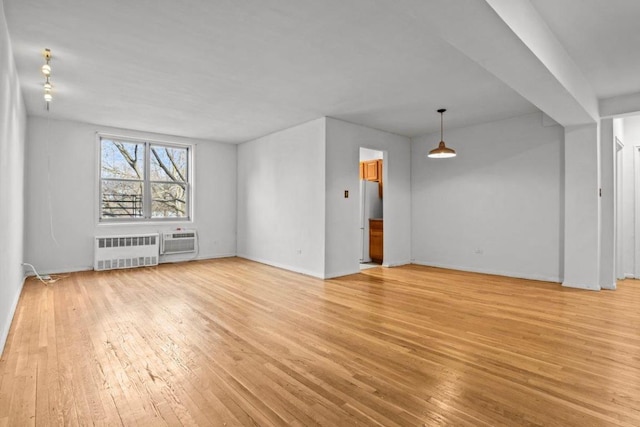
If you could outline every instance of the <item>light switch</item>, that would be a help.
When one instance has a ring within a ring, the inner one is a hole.
[[[344,192],[344,198],[348,198],[349,196],[349,192],[350,191],[346,190]]]

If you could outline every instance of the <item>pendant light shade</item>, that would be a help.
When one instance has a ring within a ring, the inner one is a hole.
[[[439,143],[438,147],[430,151],[428,155],[429,158],[448,158],[455,157],[457,153],[453,149],[446,147],[445,143],[443,139],[443,114],[447,109],[440,109],[436,111],[441,114],[441,140]]]

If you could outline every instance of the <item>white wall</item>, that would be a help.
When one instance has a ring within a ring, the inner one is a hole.
[[[365,161],[374,160],[383,158],[383,153],[380,151],[361,147],[359,153],[359,158],[360,162]]]
[[[623,245],[623,272],[626,277],[634,277],[635,263],[634,257],[635,255],[635,210],[636,192],[635,177],[634,152],[640,145],[640,116],[624,117],[623,180],[622,196],[623,198]]]
[[[542,112],[444,132],[446,144],[457,151],[458,156],[451,159],[429,159],[425,157],[440,141],[439,133],[416,138],[412,142],[412,255],[414,263],[449,268],[560,282],[563,275],[562,268],[563,139],[564,129],[558,125],[544,125]]]
[[[615,171],[614,163],[615,161],[615,154],[614,124],[612,118],[605,118],[600,121],[600,187],[601,191],[600,204],[601,213],[600,220],[600,250],[599,283],[601,289],[616,289],[615,260]]]
[[[26,241],[25,260],[44,273],[85,270],[93,268],[93,236],[98,235],[122,234],[173,230],[177,227],[197,229],[200,240],[199,258],[209,258],[235,255],[236,201],[236,161],[237,149],[234,145],[126,130],[70,121],[49,120],[45,118],[29,117],[26,156]],[[99,153],[96,140],[96,131],[119,135],[196,144],[195,151],[194,209],[193,222],[118,225],[112,224],[97,224],[98,197],[96,184]],[[180,259],[176,257],[167,260]]]
[[[334,277],[359,272],[360,240],[359,199],[358,201],[360,147],[384,151],[383,181],[384,185],[383,203],[384,221],[384,265],[395,266],[409,263],[411,258],[410,245],[411,234],[410,213],[411,188],[410,159],[410,139],[404,137],[327,117],[326,186],[326,222],[325,277]],[[349,190],[350,198],[344,198],[344,190]]]
[[[318,277],[324,277],[325,201],[325,119],[322,118],[238,145],[238,256]]]
[[[601,233],[601,204],[598,192],[600,182],[599,147],[599,123],[574,126],[565,128],[565,183],[564,270],[563,286],[594,290],[601,290],[599,272],[601,253],[600,249]]]
[[[0,2],[0,355],[3,351],[24,279],[22,263],[23,262],[24,226],[23,212],[24,206],[24,153],[26,117],[26,111],[20,88],[7,28],[2,2]]]

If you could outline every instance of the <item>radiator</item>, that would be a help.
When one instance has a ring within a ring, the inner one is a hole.
[[[159,236],[156,232],[151,234],[109,236],[95,236],[94,264],[94,270],[104,270],[128,268],[156,265],[158,264],[159,244]]]
[[[173,232],[163,233],[162,239],[162,243],[160,252],[162,255],[166,255],[182,253],[189,253],[196,252],[197,242],[197,233],[193,230],[180,230]]]

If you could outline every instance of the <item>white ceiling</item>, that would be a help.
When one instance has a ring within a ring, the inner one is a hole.
[[[440,129],[436,109],[446,107],[445,126],[456,127],[519,115],[538,109],[476,63],[430,32],[427,25],[419,25],[420,17],[406,18],[421,0],[399,2],[391,0],[215,0],[126,0],[4,0],[4,7],[19,74],[30,115],[45,115],[42,97],[41,50],[51,48],[54,90],[51,116],[117,127],[228,142],[242,142],[325,115],[412,137]],[[604,7],[596,0],[532,0],[536,7],[591,81],[598,95],[617,94],[637,85],[638,79],[598,78],[609,67],[617,72],[628,63],[637,77],[638,58],[629,59],[629,42],[612,54],[603,42],[590,47],[579,38],[598,39],[600,33],[584,35],[591,24],[570,19],[578,3],[599,14]],[[608,63],[589,57],[590,48],[602,58],[599,49],[616,56]],[[561,4],[559,16],[547,16],[557,3]],[[635,1],[617,2],[636,12]],[[639,33],[629,27],[627,31],[637,38]]]
[[[604,98],[640,92],[640,0],[531,0],[531,2],[590,82],[598,98]]]

